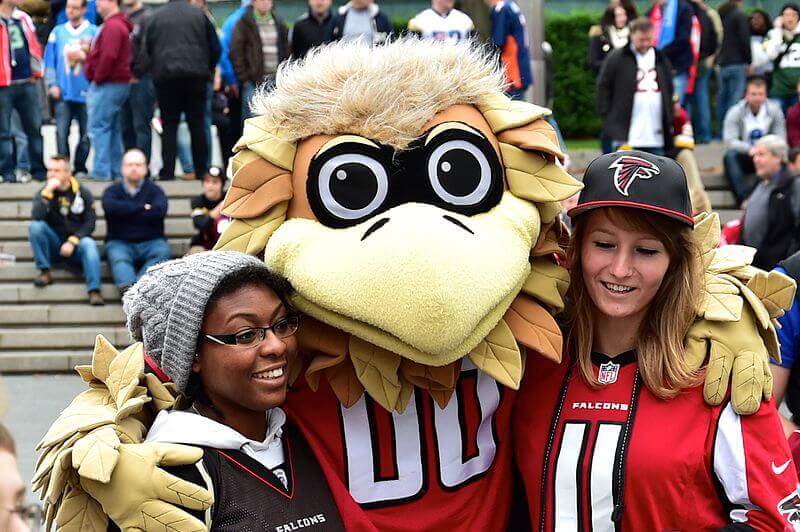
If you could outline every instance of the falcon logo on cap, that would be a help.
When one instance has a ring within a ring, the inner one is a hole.
[[[615,170],[613,179],[616,190],[622,195],[627,197],[629,189],[634,180],[638,178],[643,179],[649,179],[656,175],[660,174],[660,170],[654,163],[638,157],[628,155],[624,155],[615,160],[608,168]]]

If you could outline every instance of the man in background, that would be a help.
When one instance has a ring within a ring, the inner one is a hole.
[[[491,32],[491,42],[500,52],[500,57],[505,70],[506,80],[509,85],[507,92],[510,98],[518,100],[524,99],[525,93],[532,82],[532,75],[530,67],[530,53],[525,19],[519,6],[512,0],[484,0],[490,8]]]
[[[331,32],[327,40],[360,40],[368,44],[375,45],[386,42],[392,35],[393,27],[388,17],[373,0],[351,0],[345,5],[340,7],[332,23]]]
[[[617,149],[623,145],[663,156],[673,148],[673,86],[669,63],[665,56],[654,47],[654,31],[652,23],[642,16],[633,22],[631,28],[631,44],[610,53],[602,67],[597,82],[597,100],[598,110],[603,122],[603,135],[612,140],[613,148]]]
[[[15,161],[13,156],[11,118],[12,110],[16,110],[19,116],[22,128],[27,139],[27,147],[31,173],[34,179],[43,181],[45,177],[45,170],[43,162],[43,143],[41,133],[41,108],[36,80],[42,77],[42,53],[31,18],[19,9],[20,0],[0,0],[0,50],[4,50],[0,57],[0,175],[5,182],[16,182]]]
[[[786,125],[779,105],[767,99],[767,83],[763,77],[750,77],[747,82],[744,98],[730,108],[726,115],[723,127],[723,138],[726,149],[724,157],[725,174],[740,205],[747,198],[756,184],[757,179],[750,151],[757,140],[766,135],[776,135],[786,140]]]
[[[91,83],[87,99],[88,125],[89,137],[94,149],[93,167],[90,173],[92,178],[105,181],[120,177],[122,149],[120,115],[124,104],[128,97],[131,78],[131,50],[130,33],[133,26],[120,9],[119,0],[96,0],[97,11],[104,21],[99,33],[93,42],[86,61],[86,76]]]
[[[278,65],[289,57],[288,27],[274,10],[272,0],[253,0],[233,30],[230,43],[230,56],[236,76],[242,84],[242,120],[253,116],[250,107],[252,98],[257,88],[262,84],[273,87]]]
[[[164,222],[168,206],[168,199],[161,187],[146,179],[147,163],[145,156],[141,151],[134,149],[125,153],[122,165],[123,179],[107,188],[103,193],[102,202],[107,224],[106,254],[114,281],[119,290],[123,293],[145,273],[149,266],[171,259],[171,251],[164,234]]]
[[[88,177],[86,164],[90,148],[87,130],[87,116],[86,99],[89,83],[86,77],[84,64],[92,41],[98,31],[98,27],[84,19],[86,11],[86,0],[67,0],[66,6],[67,22],[54,28],[49,37],[44,56],[45,64],[45,81],[49,96],[55,104],[56,133],[58,153],[69,157],[71,152],[69,144],[70,129],[73,121],[77,122],[79,133],[79,140],[75,151],[73,170],[77,177],[82,178]]]
[[[36,266],[40,271],[33,283],[39,288],[52,284],[51,266],[55,262],[63,261],[73,265],[82,267],[86,282],[90,305],[103,305],[104,301],[100,294],[101,282],[101,272],[100,257],[96,243],[91,236],[94,231],[96,219],[91,191],[72,177],[68,157],[57,154],[48,161],[48,182],[33,198],[32,220],[29,226],[29,238]]]
[[[324,43],[327,35],[331,32],[333,17],[331,8],[333,0],[308,0],[308,11],[296,20],[291,30],[290,37],[291,56],[296,59],[303,58],[311,49]]]
[[[186,0],[171,0],[156,11],[148,22],[144,38],[144,52],[149,59],[150,71],[154,82],[161,118],[163,122],[161,179],[174,180],[177,149],[177,132],[182,112],[190,131],[192,156],[195,174],[202,177],[207,171],[208,146],[205,131],[208,82],[216,67],[220,54],[220,46],[215,27],[203,11]]]
[[[469,38],[474,31],[474,24],[468,15],[454,7],[454,0],[431,0],[431,7],[421,12],[411,19],[408,24],[409,32],[415,33],[423,38],[428,39],[455,42]]]

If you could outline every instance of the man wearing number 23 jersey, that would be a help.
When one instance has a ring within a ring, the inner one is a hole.
[[[515,409],[515,428],[534,427],[538,430],[515,430],[515,452],[526,490],[533,530],[586,530],[601,531],[724,530],[800,530],[800,514],[797,510],[797,479],[773,403],[762,403],[755,415],[738,417],[728,402],[713,408],[704,403],[701,387],[689,388],[671,400],[659,400],[637,377],[637,362],[634,350],[611,359],[597,352],[591,356],[601,388],[591,389],[568,359],[558,365],[537,357],[530,357]]]
[[[441,409],[426,391],[416,390],[403,414],[389,413],[365,395],[349,409],[341,405],[325,380],[320,381],[318,392],[313,392],[301,376],[288,394],[285,410],[302,432],[320,463],[348,531],[401,530],[504,530],[511,501],[511,412],[516,392],[502,386],[464,359],[456,390],[445,409]]]

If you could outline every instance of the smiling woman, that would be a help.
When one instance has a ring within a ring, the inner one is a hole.
[[[520,430],[516,433],[516,454],[526,489],[532,524],[540,530],[727,530],[786,530],[799,520],[795,473],[775,464],[789,463],[790,455],[773,403],[762,403],[754,415],[740,417],[727,399],[717,406],[704,404],[699,372],[693,371],[684,342],[695,321],[695,307],[704,287],[699,274],[704,264],[695,235],[685,174],[676,161],[639,152],[619,152],[602,156],[590,164],[577,205],[569,211],[574,230],[568,255],[570,274],[565,362],[559,366],[542,358],[528,357],[525,382],[520,388],[517,424],[522,427],[550,427],[546,431]],[[719,349],[711,347],[710,359],[720,358]],[[742,312],[741,320],[754,320],[749,310]],[[746,370],[733,364],[737,374]]]
[[[301,521],[329,530],[342,530],[341,520],[321,470],[300,433],[288,422],[281,406],[286,399],[289,361],[298,355],[296,333],[300,324],[299,318],[287,302],[288,284],[268,270],[257,258],[234,252],[206,252],[154,266],[123,298],[131,336],[144,343],[149,364],[175,383],[183,393],[173,409],[159,412],[147,437],[147,441],[197,446],[203,448],[203,459],[195,465],[174,468],[172,474],[214,491],[214,505],[204,512],[194,514],[212,530],[247,530],[270,529]]]

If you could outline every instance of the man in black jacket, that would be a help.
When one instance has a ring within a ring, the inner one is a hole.
[[[50,271],[53,262],[62,260],[74,266],[82,266],[87,285],[90,305],[104,305],[100,292],[101,280],[100,257],[97,246],[91,235],[95,228],[96,216],[91,192],[71,176],[69,157],[58,155],[49,160],[47,166],[47,183],[33,198],[32,219],[29,228],[29,240],[33,251],[35,264],[41,273],[33,280],[36,287],[43,287],[53,283]]]
[[[185,0],[171,0],[155,12],[147,24],[143,47],[155,87],[163,126],[162,143],[162,154],[163,164],[160,174],[162,179],[174,179],[175,161],[177,146],[177,131],[181,113],[185,113],[191,136],[192,156],[196,175],[202,176],[206,173],[208,148],[205,135],[205,120],[207,83],[218,62],[220,54],[220,45],[215,28],[202,10]]]
[[[742,244],[758,249],[752,262],[754,266],[769,271],[779,262],[798,250],[798,222],[800,218],[800,182],[787,168],[788,145],[784,139],[776,135],[767,135],[760,138],[750,151],[755,169],[760,181],[747,200],[742,229]]]
[[[602,67],[597,82],[597,102],[599,114],[603,120],[603,135],[614,143],[615,149],[623,145],[662,155],[673,147],[672,123],[673,119],[673,90],[670,63],[662,53],[653,47],[653,24],[647,19],[642,17],[633,22],[631,28],[631,44],[611,52]]]
[[[291,53],[293,58],[303,58],[309,50],[326,42],[326,36],[331,32],[333,17],[331,10],[332,0],[308,0],[309,10],[296,20],[290,33]]]
[[[750,28],[748,18],[741,8],[744,0],[730,0],[719,7],[719,12],[723,26],[723,34],[721,47],[717,60],[719,67],[717,105],[717,116],[721,131],[727,111],[741,99],[745,89],[747,67],[751,62]]]

